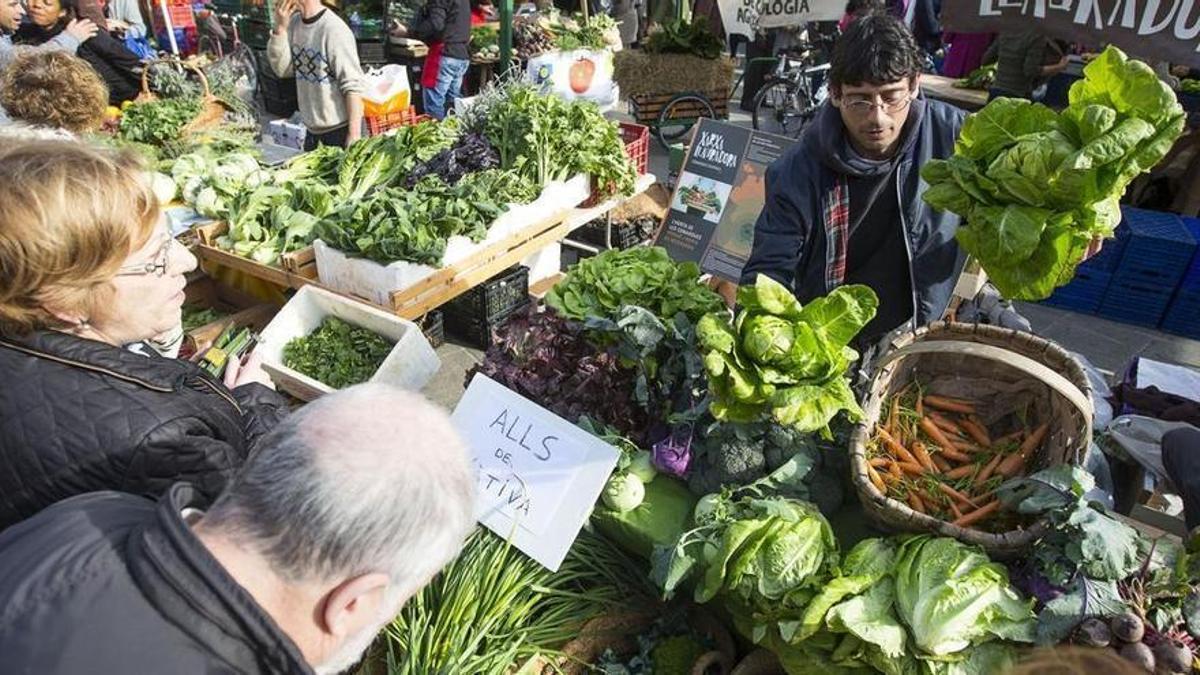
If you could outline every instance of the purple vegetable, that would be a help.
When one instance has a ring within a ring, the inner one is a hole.
[[[661,471],[679,478],[685,477],[691,462],[691,447],[693,435],[690,427],[685,427],[654,444],[652,448],[652,457],[655,467]]]

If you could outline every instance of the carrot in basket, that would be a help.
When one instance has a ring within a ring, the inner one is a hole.
[[[925,468],[917,464],[908,462],[897,462],[896,464],[904,474],[915,477],[920,477],[926,475],[927,472]]]
[[[912,444],[912,453],[916,458],[919,464],[929,471],[934,472],[938,470],[932,460],[923,443],[915,440]]]
[[[909,493],[907,497],[908,505],[915,511],[922,513],[926,513],[925,506],[917,495]]]
[[[940,454],[947,458],[959,463],[968,463],[972,461],[972,457],[965,453],[955,449],[949,448],[943,448]]]
[[[950,472],[952,469],[951,465],[939,455],[932,455],[931,458],[938,471],[943,474]]]
[[[948,496],[953,500],[956,500],[977,509],[980,506],[962,493],[943,483],[938,483],[937,486],[939,490]]]
[[[900,397],[897,395],[892,398],[890,413],[886,427],[888,432],[894,435],[899,414],[899,407]]]
[[[967,419],[960,420],[959,424],[976,443],[985,448],[991,448],[992,442],[985,426],[974,415]]]
[[[1019,430],[996,439],[993,444],[993,447],[1003,445],[1012,442],[1021,440],[1027,431],[1024,430]]]
[[[877,468],[886,468],[892,461],[884,457],[877,457],[869,460],[868,464],[872,467]]]
[[[970,477],[979,467],[975,464],[966,464],[944,473],[944,477],[948,479],[955,480]]]
[[[886,494],[887,488],[881,477],[877,472],[874,467],[868,465],[867,469],[871,483],[882,493]]]
[[[923,398],[918,395],[916,400],[915,407],[915,411],[918,417],[924,417],[924,407]]]
[[[930,412],[927,416],[940,428],[946,433],[959,438],[965,441],[967,438],[965,431],[953,420],[935,412]]]
[[[958,446],[951,442],[938,426],[928,417],[923,417],[920,422],[921,429],[943,449],[957,450]]]
[[[953,499],[949,505],[951,511],[955,519],[963,518],[963,513],[954,502]]]
[[[878,429],[878,435],[885,445],[896,457],[899,460],[918,465],[922,465],[915,456],[884,429]]]
[[[1049,423],[1044,423],[1036,429],[1027,437],[1018,450],[1007,457],[998,467],[997,473],[1003,475],[1008,478],[1012,478],[1019,474],[1025,465],[1029,457],[1040,445],[1049,430]]]
[[[977,488],[982,486],[995,472],[998,467],[1005,456],[1000,453],[996,453],[993,457],[983,468],[977,476],[973,484]]]
[[[954,525],[962,527],[968,527],[991,515],[999,508],[1000,501],[992,501],[974,510],[953,521]]]
[[[924,396],[924,403],[930,407],[949,412],[953,412],[965,414],[974,414],[975,410],[974,405],[968,402],[946,397],[931,395]]]
[[[888,471],[890,476],[897,481],[905,477],[898,461],[892,461],[888,467]]]

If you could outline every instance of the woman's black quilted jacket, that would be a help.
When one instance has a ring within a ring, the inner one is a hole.
[[[173,482],[188,481],[211,499],[221,491],[257,441],[288,412],[284,398],[267,388],[253,383],[230,390],[189,362],[132,353],[109,345],[47,330],[16,338],[0,336],[0,529],[28,517],[56,501],[91,491],[116,490],[158,498]]]

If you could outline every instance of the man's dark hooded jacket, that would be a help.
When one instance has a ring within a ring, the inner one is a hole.
[[[181,512],[188,508],[204,508],[207,504],[187,484],[177,484],[158,502],[114,492],[91,493],[63,501],[0,534],[0,672],[33,675],[168,673],[217,675],[252,674],[308,675],[312,673],[295,644],[216,560],[190,530]]]
[[[766,203],[756,225],[752,253],[743,270],[741,284],[751,284],[761,272],[791,288],[802,303],[826,294],[836,286],[836,256],[829,245],[831,227],[829,213],[838,199],[838,188],[855,168],[855,162],[846,158],[848,143],[840,111],[827,103],[796,145],[767,169],[766,180]],[[929,207],[920,197],[928,186],[918,173],[928,160],[950,157],[965,115],[957,108],[921,97],[914,102],[910,117],[916,117],[904,133],[894,176],[905,240],[913,290],[914,319],[919,326],[940,318],[947,308],[965,258],[953,238],[959,224],[959,216]]]

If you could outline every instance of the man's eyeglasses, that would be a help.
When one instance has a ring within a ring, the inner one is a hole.
[[[124,266],[119,269],[116,276],[137,276],[153,274],[158,277],[163,277],[167,270],[171,249],[174,243],[174,239],[168,235],[166,239],[155,255],[152,261],[138,264]]]
[[[892,114],[899,113],[910,105],[915,98],[915,93],[906,91],[887,95],[878,102],[868,99],[844,99],[841,105],[851,113],[861,116],[867,116],[877,107],[882,109],[885,113]]]

